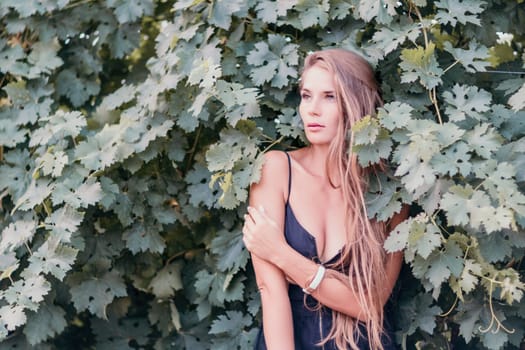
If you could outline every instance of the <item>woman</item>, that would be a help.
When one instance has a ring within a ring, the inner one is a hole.
[[[383,247],[386,233],[405,218],[405,210],[392,219],[388,226],[367,219],[364,195],[367,190],[367,179],[371,169],[362,169],[351,151],[352,139],[350,129],[354,123],[366,115],[373,115],[381,101],[372,69],[363,58],[347,50],[331,49],[312,53],[306,58],[300,85],[301,100],[299,108],[309,146],[290,152],[271,151],[266,154],[261,180],[250,189],[250,205],[243,229],[243,240],[251,255],[262,302],[263,330],[257,340],[256,349],[385,349],[394,347],[393,337],[384,330],[384,306],[391,293],[399,273],[402,261],[401,253],[387,254]]]

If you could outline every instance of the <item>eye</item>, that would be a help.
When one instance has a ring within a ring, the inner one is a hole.
[[[335,94],[328,94],[324,97],[327,97],[325,98],[331,101],[335,101],[336,99],[336,98]]]
[[[301,99],[306,100],[310,98],[310,94],[304,92],[300,94],[301,98]]]

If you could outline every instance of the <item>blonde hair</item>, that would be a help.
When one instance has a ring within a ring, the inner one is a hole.
[[[340,258],[334,267],[343,268],[347,275],[346,282],[353,288],[364,311],[363,318],[370,349],[383,349],[381,339],[383,335],[383,304],[380,291],[386,278],[385,267],[386,254],[383,248],[385,236],[385,225],[368,219],[366,210],[365,197],[370,173],[376,169],[370,167],[364,168],[358,164],[356,155],[352,152],[353,134],[351,126],[366,115],[374,116],[377,107],[382,104],[378,86],[372,68],[365,59],[355,53],[341,49],[330,49],[312,53],[306,57],[303,73],[313,66],[319,66],[333,74],[338,104],[343,116],[339,122],[337,135],[330,144],[327,162],[327,170],[330,180],[334,174],[330,174],[330,170],[335,168],[337,173],[335,178],[340,179],[340,185],[347,214],[346,227],[346,243]],[[354,318],[333,310],[333,322],[331,331],[321,343],[333,339],[339,349],[346,349],[349,344],[353,349],[357,349],[357,339],[361,334],[358,321]],[[330,273],[328,277],[339,278],[337,273]],[[331,185],[335,186],[331,179]]]

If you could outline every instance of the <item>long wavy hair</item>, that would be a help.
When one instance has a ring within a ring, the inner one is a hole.
[[[382,349],[383,323],[384,318],[382,298],[380,292],[386,278],[385,265],[386,253],[383,247],[385,236],[385,225],[368,218],[365,200],[369,176],[377,170],[371,167],[363,168],[358,163],[356,155],[352,151],[353,138],[352,126],[366,115],[375,116],[376,108],[382,104],[378,85],[372,68],[366,60],[357,54],[343,49],[328,49],[309,54],[305,60],[303,73],[313,66],[318,66],[333,74],[338,104],[343,117],[339,121],[337,134],[330,144],[326,166],[331,185],[335,187],[333,179],[339,179],[347,215],[346,226],[346,243],[339,260],[334,268],[345,271],[345,280],[355,291],[363,310],[362,319],[367,332],[363,335],[357,319],[333,310],[333,324],[330,332],[321,343],[334,339],[338,349],[347,349],[348,345],[357,350],[358,336],[365,336],[368,340],[371,349]],[[326,277],[342,279],[340,274],[330,272]]]

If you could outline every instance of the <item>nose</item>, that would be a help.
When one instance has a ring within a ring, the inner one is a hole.
[[[308,104],[308,111],[310,115],[315,116],[319,116],[320,114],[320,102],[318,98],[314,97],[312,97]]]

